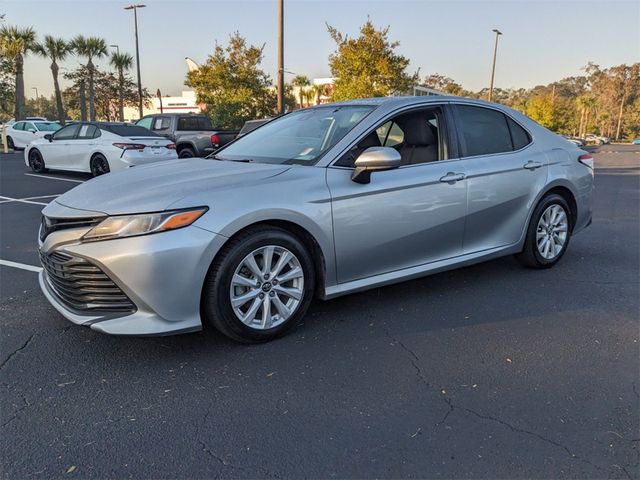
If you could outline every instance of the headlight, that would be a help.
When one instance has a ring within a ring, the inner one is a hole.
[[[104,220],[93,228],[82,237],[82,241],[93,241],[128,237],[148,234],[181,228],[190,225],[208,210],[205,206],[197,209],[172,211],[144,214],[116,216],[109,217]]]

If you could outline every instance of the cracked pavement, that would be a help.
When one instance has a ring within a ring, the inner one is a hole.
[[[32,477],[131,478],[603,478],[640,479],[640,380],[639,343],[640,289],[640,155],[630,147],[607,147],[621,152],[596,154],[596,191],[593,226],[573,239],[566,255],[555,268],[543,271],[526,270],[508,258],[325,302],[315,301],[305,321],[287,337],[268,344],[250,347],[234,344],[211,331],[166,338],[112,338],[66,322],[41,296],[35,273],[1,266],[0,319],[0,476],[7,479]],[[40,205],[0,203],[0,258],[37,266],[35,245]],[[58,194],[72,187],[74,183],[29,177],[19,155],[0,155],[0,195],[13,198]]]

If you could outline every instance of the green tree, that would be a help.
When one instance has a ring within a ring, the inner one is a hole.
[[[370,19],[361,27],[359,37],[351,38],[340,32],[334,27],[326,25],[331,38],[336,42],[337,49],[329,58],[329,64],[332,74],[336,78],[333,93],[333,100],[344,100],[356,98],[388,96],[394,94],[408,92],[418,79],[418,73],[411,75],[407,74],[406,70],[409,65],[409,59],[395,52],[400,43],[389,40],[389,27],[377,30]]]
[[[224,47],[218,44],[214,46],[214,51],[200,68],[187,74],[186,85],[195,89],[198,102],[207,104],[207,112],[216,127],[229,128],[240,128],[246,120],[270,116],[274,114],[276,107],[276,94],[271,85],[270,77],[260,68],[263,57],[263,48],[248,44],[237,31],[230,36],[228,45]]]
[[[95,86],[94,82],[95,72],[95,66],[92,60],[102,58],[108,54],[108,48],[104,39],[97,37],[86,37],[79,35],[73,39],[71,44],[76,54],[87,58],[86,64],[88,75],[89,103],[89,120],[96,121],[95,94]]]
[[[45,58],[51,60],[50,68],[52,73],[54,85],[56,104],[56,117],[63,126],[66,118],[63,101],[58,79],[59,69],[58,62],[64,60],[72,51],[71,45],[60,38],[55,38],[50,35],[46,35],[43,42],[35,45],[34,49],[35,53]]]
[[[437,73],[426,76],[422,85],[428,88],[430,88],[449,94],[454,95],[465,96],[468,94],[461,85],[449,77]]]
[[[118,73],[119,97],[119,119],[122,123],[124,120],[124,101],[125,79],[125,72],[133,67],[133,57],[126,53],[118,53],[113,54],[110,61],[111,65],[117,69]]]
[[[15,26],[3,26],[0,30],[0,56],[11,62],[12,71],[15,77],[15,106],[14,115],[16,119],[23,119],[25,115],[24,69],[24,56],[33,49],[36,43],[36,35],[32,27],[22,28]]]
[[[303,109],[304,100],[306,96],[305,88],[312,84],[311,83],[308,77],[304,75],[298,75],[291,80],[291,85],[298,88],[299,107]]]

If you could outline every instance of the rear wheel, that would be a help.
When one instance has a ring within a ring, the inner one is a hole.
[[[181,158],[192,158],[196,156],[194,150],[190,148],[182,148],[179,152],[178,157]]]
[[[104,156],[100,154],[96,154],[91,160],[90,165],[91,172],[94,177],[96,177],[110,172],[110,169],[108,161]]]
[[[41,153],[36,149],[32,149],[29,153],[28,157],[29,165],[34,173],[41,173],[46,170],[45,163]]]
[[[245,343],[257,343],[267,341],[282,335],[298,323],[305,314],[312,299],[315,287],[315,274],[313,260],[303,244],[294,236],[285,230],[273,227],[257,227],[246,231],[229,242],[219,254],[210,269],[203,288],[202,309],[205,319],[223,334],[234,340]]]
[[[533,213],[528,229],[523,251],[516,256],[525,266],[536,268],[549,268],[556,264],[564,254],[568,246],[573,226],[570,209],[565,199],[557,194],[551,194],[544,197],[539,203]]]
[[[11,137],[7,137],[7,144],[8,148],[14,150],[15,148],[15,146],[12,138]]]

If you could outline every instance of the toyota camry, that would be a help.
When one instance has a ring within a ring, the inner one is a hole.
[[[357,100],[302,109],[272,120],[219,150],[212,158],[167,161],[118,172],[85,182],[44,207],[39,239],[42,266],[39,285],[52,305],[70,321],[104,333],[124,335],[162,335],[199,330],[207,323],[229,337],[242,342],[262,342],[283,334],[302,320],[314,296],[326,299],[513,254],[528,268],[550,268],[563,258],[572,237],[590,224],[594,161],[588,153],[519,113],[501,105],[456,97],[432,96]]]

